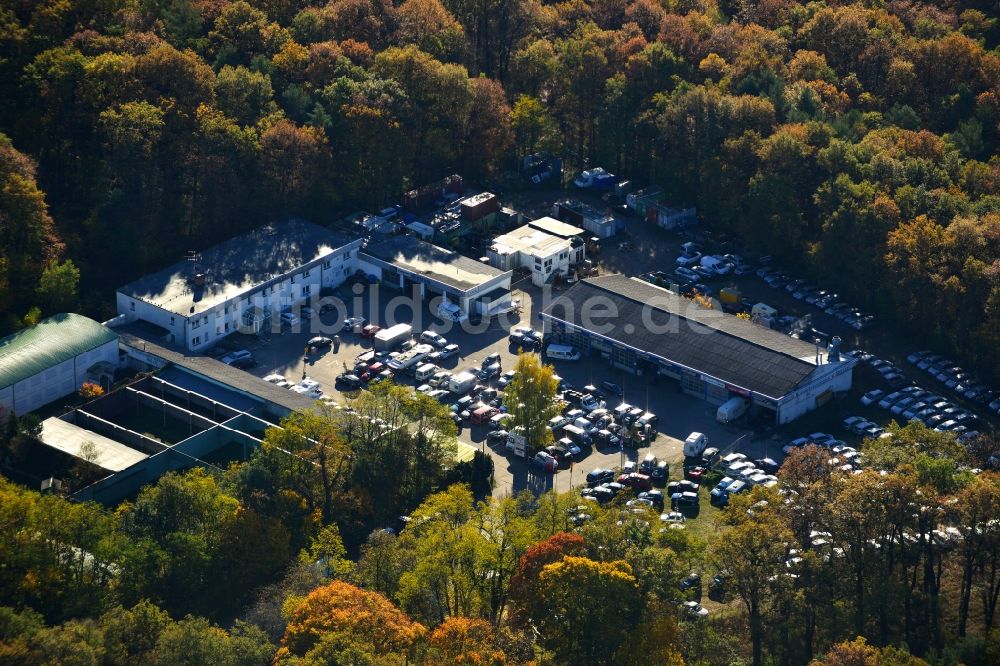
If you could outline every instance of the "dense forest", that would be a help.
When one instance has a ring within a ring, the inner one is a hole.
[[[3,0],[0,7],[0,306],[6,332],[46,313],[71,307],[99,317],[111,314],[110,289],[155,266],[280,215],[299,214],[324,223],[346,212],[397,201],[406,189],[457,171],[490,187],[515,187],[518,157],[540,150],[563,156],[571,168],[597,163],[638,182],[662,186],[674,203],[695,204],[709,229],[732,233],[941,349],[960,354],[986,377],[1000,377],[1000,65],[996,3],[983,0],[820,2],[717,0],[483,0],[236,0]]]
[[[328,409],[292,416],[267,432],[263,446],[246,463],[167,474],[116,508],[77,503],[0,480],[0,663],[47,666],[158,664],[165,666],[382,666],[407,664],[566,665],[641,664],[891,666],[989,666],[1000,656],[1000,528],[1000,474],[971,472],[992,450],[965,447],[916,423],[865,444],[866,470],[851,475],[828,463],[829,450],[811,446],[792,452],[779,472],[780,485],[734,496],[717,529],[669,527],[652,507],[626,503],[632,492],[623,492],[606,506],[584,502],[576,492],[489,498],[482,458],[454,465],[454,427],[445,405],[387,382],[350,403],[356,412]],[[0,455],[17,455],[30,441],[34,424],[24,419],[0,433]],[[704,618],[683,604],[700,600],[712,609]],[[702,572],[704,581],[691,585],[690,572]]]

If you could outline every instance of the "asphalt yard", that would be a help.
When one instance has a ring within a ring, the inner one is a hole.
[[[361,316],[384,327],[398,323],[412,323],[415,334],[427,329],[435,330],[460,347],[460,355],[444,361],[441,367],[452,372],[479,367],[483,358],[495,352],[501,355],[503,369],[512,369],[518,352],[508,344],[508,331],[515,326],[541,328],[538,313],[546,299],[559,294],[545,294],[525,279],[514,284],[515,298],[521,299],[521,312],[500,316],[475,327],[460,327],[432,316],[437,301],[414,301],[397,291],[376,286],[359,290],[341,290],[344,312],[330,312],[303,323],[299,331],[286,331],[256,344],[252,351],[259,365],[250,372],[260,377],[278,372],[294,383],[305,375],[321,383],[324,393],[343,403],[346,397],[335,389],[335,377],[354,365],[354,358],[372,348],[370,340],[338,330],[344,316]],[[583,484],[586,473],[596,467],[617,467],[627,460],[638,460],[650,452],[680,470],[682,442],[692,430],[706,433],[712,445],[726,450],[749,441],[748,433],[724,427],[714,420],[714,409],[701,400],[681,393],[675,382],[665,379],[637,377],[611,367],[598,357],[575,362],[555,361],[556,373],[577,387],[609,380],[623,386],[624,398],[608,397],[609,406],[616,406],[622,400],[659,416],[659,434],[650,446],[639,449],[591,450],[582,461],[553,475],[539,471],[524,460],[507,454],[503,446],[491,448],[486,445],[487,427],[463,425],[459,433],[460,457],[471,457],[474,448],[489,451],[495,462],[495,495],[501,496],[527,489],[538,492],[554,487],[563,490]],[[340,348],[306,355],[306,340],[315,335],[340,336]]]

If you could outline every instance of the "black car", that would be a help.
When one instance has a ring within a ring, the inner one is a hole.
[[[480,381],[488,381],[493,378],[500,376],[502,370],[499,363],[494,363],[483,367],[477,376]]]
[[[230,362],[230,366],[239,369],[244,370],[248,370],[257,366],[258,362],[251,357],[244,357],[242,358],[238,358],[231,363]]]
[[[603,504],[611,501],[616,496],[616,491],[607,485],[600,485],[593,488],[593,495],[599,503]]]
[[[669,464],[665,461],[659,461],[656,467],[651,471],[651,479],[654,485],[663,487],[667,482],[669,475]]]
[[[597,468],[588,473],[586,479],[588,487],[593,487],[613,481],[615,477],[615,474],[613,470],[602,468]]]
[[[357,375],[349,373],[345,373],[337,376],[334,384],[340,389],[355,390],[361,388],[362,384],[362,380]]]
[[[696,590],[700,596],[701,586],[701,579],[699,574],[695,573],[691,573],[680,581],[678,586],[681,591]]]
[[[542,341],[534,336],[518,333],[514,333],[509,336],[510,343],[515,346],[525,350],[531,351],[540,349],[542,345]]]
[[[617,396],[623,396],[623,390],[621,386],[613,382],[609,381],[603,381],[601,385],[602,389],[608,392],[609,394]]]
[[[721,573],[715,575],[709,583],[708,592],[709,599],[719,602],[724,602],[726,595],[726,586],[727,578],[725,574]]]
[[[494,364],[499,365],[501,364],[501,355],[497,352],[495,352],[490,354],[482,361],[481,366],[484,369]]]
[[[640,499],[649,499],[657,509],[661,511],[664,509],[664,497],[662,492],[658,490],[651,490],[647,491],[641,492],[636,496]]]
[[[323,336],[316,336],[308,340],[307,344],[312,347],[316,347],[319,348],[324,347],[328,347],[332,346],[333,342],[331,338]]]
[[[497,445],[506,444],[508,437],[508,431],[504,430],[495,430],[487,434],[487,443],[490,445]]]

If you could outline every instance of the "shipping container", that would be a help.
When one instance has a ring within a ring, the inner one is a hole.
[[[462,201],[460,205],[462,217],[466,220],[471,221],[475,221],[499,210],[499,202],[496,196],[489,192],[484,192],[474,195]]]

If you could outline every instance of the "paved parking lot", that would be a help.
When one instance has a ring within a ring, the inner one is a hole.
[[[621,384],[625,392],[624,401],[658,414],[660,434],[649,447],[638,449],[592,451],[572,470],[562,470],[554,476],[538,472],[521,459],[506,454],[502,447],[492,450],[485,445],[486,428],[465,426],[459,431],[459,441],[490,452],[495,462],[495,494],[500,496],[528,489],[538,492],[554,486],[560,490],[581,485],[587,472],[596,467],[616,467],[626,460],[636,460],[650,452],[679,469],[683,439],[692,431],[705,432],[713,445],[725,450],[745,446],[750,440],[748,432],[725,427],[715,421],[714,410],[703,401],[681,393],[673,380],[640,378],[612,368],[601,359],[576,362],[555,362],[556,372],[577,387],[608,380]],[[451,326],[431,314],[429,304],[405,302],[397,291],[376,286],[356,292],[345,289],[340,294],[350,316],[362,316],[382,326],[400,322],[415,323],[414,332],[428,328],[438,331],[460,346],[460,355],[444,361],[443,368],[453,372],[478,365],[489,353],[499,352],[505,369],[513,368],[517,352],[509,346],[507,335],[510,327],[530,324],[540,329],[538,315],[544,295],[527,280],[515,284],[515,297],[521,299],[523,311],[493,319],[470,331]],[[321,321],[304,322],[302,330],[274,335],[270,340],[250,345],[259,365],[250,371],[258,377],[278,372],[293,382],[301,379],[304,373],[322,384],[324,392],[341,402],[345,397],[334,388],[335,377],[353,364],[355,357],[371,348],[371,342],[351,333],[341,333],[337,329],[339,314],[331,312],[321,316]],[[340,349],[304,356],[306,342],[312,335],[341,336]]]
[[[441,366],[453,372],[477,366],[489,353],[500,352],[504,369],[512,367],[517,354],[508,345],[507,337],[510,327],[528,325],[540,330],[539,312],[560,290],[543,292],[526,278],[515,278],[513,293],[522,303],[521,311],[496,318],[468,330],[435,317],[436,301],[422,302],[395,290],[379,286],[344,288],[337,294],[344,305],[341,310],[304,323],[301,331],[276,334],[270,340],[250,345],[259,366],[250,372],[261,377],[277,371],[293,382],[307,375],[321,383],[324,392],[340,400],[344,399],[334,387],[335,377],[353,365],[354,358],[371,347],[370,342],[352,333],[341,333],[338,324],[344,316],[361,316],[383,327],[402,322],[413,324],[414,332],[432,328],[460,346],[460,355],[445,361]],[[871,388],[869,374],[860,369],[850,396],[779,430],[765,423],[759,433],[722,426],[715,419],[715,409],[701,400],[682,394],[676,382],[663,378],[639,378],[612,368],[602,359],[585,359],[579,362],[556,362],[556,371],[576,387],[609,379],[625,387],[624,401],[658,414],[660,434],[649,447],[638,450],[594,450],[572,470],[563,470],[554,476],[539,473],[520,459],[507,456],[505,451],[492,450],[496,473],[495,495],[503,495],[525,489],[540,491],[553,486],[560,490],[581,485],[587,472],[596,467],[615,467],[627,459],[641,458],[648,452],[669,461],[679,477],[682,441],[692,430],[707,433],[712,444],[724,452],[739,451],[752,458],[769,457],[782,460],[782,446],[793,438],[823,428],[842,436],[836,429],[845,414],[858,412],[857,395]],[[629,218],[624,233],[604,243],[600,256],[594,257],[601,274],[620,273],[637,276],[655,270],[671,271],[685,237],[659,229],[636,218]],[[776,306],[782,314],[813,314],[815,328],[843,336],[846,349],[864,345],[869,336],[860,334],[802,301],[797,301],[783,289],[770,289],[760,278],[752,275],[719,277],[709,283],[714,290],[736,284],[747,298]],[[305,343],[313,334],[341,337],[340,348],[313,355],[304,355]],[[487,450],[485,428],[464,426],[458,438],[468,446]],[[548,213],[548,203],[540,202],[523,208],[531,217]]]

